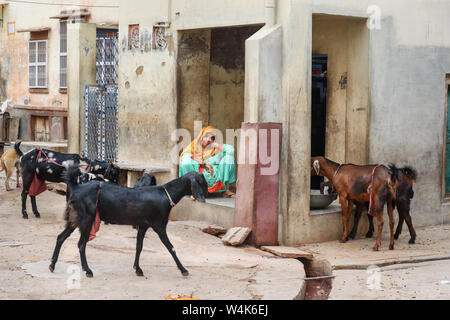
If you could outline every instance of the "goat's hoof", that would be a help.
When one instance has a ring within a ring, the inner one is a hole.
[[[340,239],[339,242],[342,243],[346,243],[347,242],[347,238],[345,239]]]
[[[28,219],[28,216],[26,212],[24,213],[22,213],[23,220],[24,219]]]
[[[373,234],[374,233],[367,233],[365,237],[368,238],[372,238]]]
[[[86,277],[91,278],[93,277],[93,273],[91,271],[87,271],[89,272],[86,272]]]
[[[379,251],[379,247],[378,246],[374,246],[373,249],[373,251]]]
[[[49,269],[53,274],[55,267],[54,265],[50,265],[49,268]]]
[[[399,234],[394,234],[394,239],[397,240],[398,240],[399,236]]]
[[[411,244],[415,244],[415,239],[411,238],[408,243]]]
[[[142,270],[140,269],[136,269],[136,275],[140,277],[144,276],[144,274]]]
[[[182,272],[182,275],[185,277],[189,276],[189,272],[186,270]]]
[[[389,250],[394,250],[394,245],[392,244],[393,245],[389,245]]]
[[[34,214],[36,218],[40,218],[40,213],[38,212],[34,212]]]

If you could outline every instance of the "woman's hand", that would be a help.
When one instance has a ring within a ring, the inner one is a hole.
[[[213,142],[211,145],[212,148],[217,150],[218,152],[222,152],[223,150],[223,144],[220,144],[216,142]]]
[[[205,162],[205,167],[208,172],[209,172],[212,177],[214,173],[214,172],[213,168],[210,164],[206,163]]]

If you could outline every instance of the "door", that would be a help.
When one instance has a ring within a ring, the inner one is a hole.
[[[445,182],[445,193],[446,195],[450,194],[450,87],[447,87],[447,114],[446,135],[446,151]]]

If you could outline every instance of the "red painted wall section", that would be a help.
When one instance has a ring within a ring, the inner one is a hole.
[[[242,123],[241,136],[238,159],[238,166],[237,189],[234,223],[235,226],[249,227],[252,231],[247,242],[252,245],[277,245],[278,231],[279,189],[279,172],[281,152],[282,126],[280,123]],[[257,157],[251,157],[252,154]]]

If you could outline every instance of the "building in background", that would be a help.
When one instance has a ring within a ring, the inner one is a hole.
[[[118,1],[74,1],[62,0],[53,2],[37,0],[24,2],[18,1],[1,1],[0,6],[0,79],[0,101],[12,99],[14,107],[11,114],[20,120],[18,137],[11,137],[12,140],[19,138],[26,141],[24,145],[38,144],[50,146],[62,150],[67,150],[68,128],[68,43],[71,39],[67,37],[68,24],[75,24],[86,23],[93,24],[99,29],[105,28],[117,30],[118,26]]]
[[[195,0],[120,1],[119,18],[120,58],[119,65],[118,128],[118,160],[130,165],[149,164],[165,169],[158,182],[177,177],[177,165],[171,161],[171,152],[178,142],[170,138],[176,128],[184,128],[193,132],[195,119],[222,129],[239,129],[241,122],[277,122],[283,125],[280,182],[279,211],[279,243],[293,245],[310,242],[339,239],[342,232],[342,220],[339,206],[316,212],[310,209],[310,152],[319,153],[340,163],[395,163],[400,166],[410,164],[418,170],[419,176],[412,205],[412,216],[416,227],[450,222],[450,207],[445,189],[445,163],[450,154],[445,148],[448,83],[447,77],[450,73],[450,32],[450,23],[445,14],[450,11],[450,3],[446,1],[397,1],[375,0],[370,2],[357,0],[340,1],[280,0],[215,1]],[[186,203],[173,213],[179,217],[208,219],[232,226],[234,212],[233,205],[225,209],[217,205],[204,210],[197,203]],[[251,194],[250,190],[238,190],[238,195]]]

